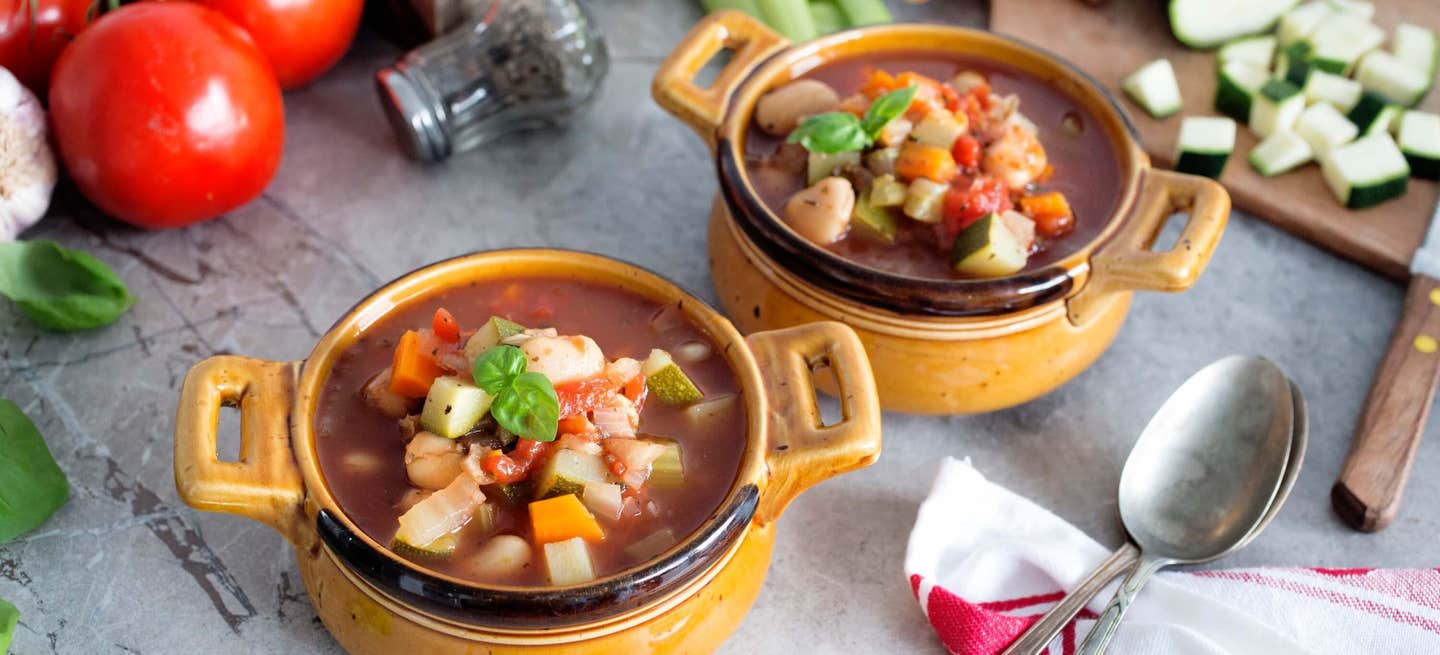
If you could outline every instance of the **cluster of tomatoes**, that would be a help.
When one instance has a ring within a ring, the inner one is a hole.
[[[98,16],[98,0],[0,0],[0,64],[48,102],[51,126],[62,161],[81,192],[104,212],[129,223],[150,228],[178,227],[220,215],[258,197],[273,176],[281,158],[285,123],[281,93],[312,81],[336,63],[352,43],[364,0],[149,0],[117,7]]]

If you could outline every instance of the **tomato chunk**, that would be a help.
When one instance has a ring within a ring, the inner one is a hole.
[[[447,310],[443,308],[437,308],[432,320],[432,329],[437,337],[446,342],[454,343],[458,341],[460,336],[460,326],[452,314]]]
[[[1013,208],[1008,191],[1003,181],[995,178],[980,177],[973,181],[969,187],[954,187],[946,196],[942,214],[945,228],[952,236],[960,232],[980,218],[991,212],[1002,212]]]
[[[599,406],[612,390],[611,381],[602,375],[557,386],[555,390],[559,404],[559,415],[565,417],[588,412]]]
[[[952,154],[957,164],[968,169],[973,169],[979,166],[981,158],[981,147],[979,141],[969,134],[965,134],[956,140],[952,148]]]

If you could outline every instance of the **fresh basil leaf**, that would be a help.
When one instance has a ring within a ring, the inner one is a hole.
[[[477,358],[472,367],[472,376],[477,386],[493,396],[499,394],[510,387],[516,378],[527,370],[527,362],[523,351],[519,347],[508,345],[500,345],[487,351]]]
[[[542,373],[528,372],[517,377],[510,388],[503,390],[496,398],[490,409],[492,415],[500,426],[520,436],[537,441],[552,441],[557,437],[559,414],[558,398],[551,382]]]
[[[0,653],[8,653],[13,636],[15,627],[17,626],[20,614],[17,608],[8,602],[0,598]]]
[[[910,107],[918,90],[918,86],[913,85],[902,89],[892,91],[881,96],[874,101],[868,109],[862,123],[863,129],[869,138],[873,141],[888,123],[904,114]]]
[[[861,150],[870,145],[872,140],[865,132],[858,117],[844,112],[832,112],[809,116],[789,134],[788,143],[799,143],[810,152],[829,154]]]
[[[135,302],[123,282],[107,265],[85,252],[67,249],[52,241],[36,240],[0,244],[0,294],[9,298],[34,322],[48,329],[71,331],[97,328],[111,323]]]
[[[54,460],[38,430],[16,404],[0,397],[0,543],[8,541],[21,534],[37,527],[65,503],[68,497],[68,484],[63,473]]]

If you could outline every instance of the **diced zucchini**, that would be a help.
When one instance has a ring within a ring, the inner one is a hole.
[[[1298,41],[1283,47],[1277,59],[1276,70],[1276,77],[1283,79],[1301,88],[1308,81],[1308,77],[1312,67],[1310,63],[1311,47],[1307,41]]]
[[[1269,78],[1266,72],[1243,61],[1234,61],[1224,65],[1219,71],[1215,103],[1216,110],[1239,121],[1248,123],[1254,96]]]
[[[1321,70],[1315,70],[1310,73],[1302,89],[1308,103],[1314,104],[1320,102],[1329,103],[1342,113],[1349,113],[1358,103],[1363,92],[1363,87],[1359,82]]]
[[[1375,7],[1373,3],[1362,0],[1325,0],[1330,9],[1337,13],[1342,13],[1354,16],[1367,21],[1373,18],[1375,11]]]
[[[870,204],[877,207],[899,207],[904,204],[908,190],[908,186],[895,178],[892,174],[884,174],[879,176],[873,181],[869,197]]]
[[[391,550],[400,555],[409,557],[432,558],[444,558],[452,555],[457,546],[457,540],[454,533],[443,535],[427,544],[417,546],[407,542],[399,535],[392,539],[390,546]]]
[[[1413,176],[1424,179],[1440,180],[1440,115],[1412,110],[1405,112],[1400,122],[1399,139],[1398,145],[1409,164]]]
[[[1385,41],[1385,32],[1365,19],[1346,13],[1331,13],[1307,39],[1312,47],[1310,62],[1315,68],[1342,75],[1349,75],[1361,57],[1379,47]]]
[[[1341,204],[1350,208],[1362,208],[1372,206],[1403,195],[1407,188],[1410,170],[1405,158],[1389,134],[1379,134],[1362,138],[1318,156],[1325,181]]]
[[[1395,56],[1403,62],[1411,67],[1424,72],[1433,81],[1440,67],[1440,44],[1434,31],[1424,27],[1401,22],[1395,29],[1392,49]]]
[[[585,583],[595,579],[594,567],[585,540],[579,536],[563,541],[546,543],[543,548],[550,585],[563,586]]]
[[[1122,84],[1122,89],[1138,104],[1155,118],[1165,118],[1180,111],[1182,104],[1181,94],[1171,63],[1166,59],[1159,59],[1146,64],[1126,78]]]
[[[1425,71],[1412,67],[1394,55],[1383,51],[1376,50],[1368,53],[1362,59],[1356,71],[1355,78],[1366,89],[1404,107],[1412,107],[1420,102],[1429,89],[1433,80],[1430,74]]]
[[[1250,115],[1249,127],[1263,138],[1278,131],[1290,130],[1305,108],[1305,101],[1300,89],[1296,86],[1284,80],[1273,79],[1266,82],[1254,99]]]
[[[894,175],[896,161],[899,155],[900,147],[894,146],[875,150],[868,154],[865,159],[867,168],[877,176]]]
[[[957,139],[965,133],[967,127],[956,119],[954,115],[944,111],[930,111],[914,128],[909,135],[911,139],[921,144],[950,150]]]
[[[464,351],[467,358],[472,361],[485,352],[499,345],[503,339],[524,332],[525,327],[519,324],[497,316],[491,316],[470,338],[466,343]]]
[[[657,556],[675,544],[677,540],[673,532],[668,528],[664,528],[625,547],[625,553],[633,560],[637,562],[649,560]]]
[[[534,498],[544,499],[567,494],[581,494],[587,483],[602,482],[609,482],[609,470],[600,456],[569,449],[559,449],[554,452],[541,470],[540,475],[536,482]]]
[[[494,499],[512,505],[526,504],[534,497],[534,485],[528,481],[520,481],[518,482],[490,485],[484,488],[487,498]]]
[[[812,185],[823,179],[836,175],[847,166],[860,166],[860,152],[855,151],[836,153],[828,153],[808,152],[807,174],[808,184]]]
[[[703,394],[666,351],[654,348],[642,367],[642,372],[645,376],[648,390],[662,402],[671,405],[691,404],[703,399]]]
[[[1267,71],[1274,59],[1277,50],[1278,40],[1274,35],[1265,35],[1238,39],[1227,43],[1217,51],[1217,66],[1222,67],[1233,62],[1244,62],[1263,71]]]
[[[1313,0],[1290,11],[1281,18],[1277,32],[1277,36],[1281,47],[1303,40],[1311,34],[1319,24],[1334,12],[1323,0]]]
[[[1292,131],[1278,131],[1267,137],[1253,148],[1248,157],[1250,164],[1261,174],[1267,177],[1278,175],[1289,171],[1312,160],[1313,152],[1308,143]]]
[[[1170,0],[1168,10],[1172,32],[1179,41],[1192,48],[1203,49],[1213,48],[1236,38],[1270,31],[1277,21],[1297,4],[1299,0]]]
[[[1175,170],[1182,172],[1218,179],[1234,147],[1236,132],[1236,122],[1230,118],[1187,116],[1182,121],[1177,142],[1177,153],[1175,159]]]
[[[1395,124],[1403,110],[1399,106],[1389,102],[1386,98],[1371,92],[1364,92],[1354,108],[1347,113],[1347,117],[1359,130],[1362,136],[1389,132],[1392,124]]]
[[[904,214],[918,221],[926,223],[937,223],[941,220],[945,196],[949,189],[949,185],[933,181],[926,178],[917,178],[910,183],[903,209]]]
[[[619,518],[623,507],[623,487],[619,484],[596,482],[591,482],[586,484],[581,495],[581,499],[586,508],[597,516],[613,521]]]
[[[852,213],[851,221],[852,225],[860,226],[867,234],[887,243],[894,242],[898,229],[898,220],[893,210],[887,207],[876,206],[871,202],[874,192],[873,186],[871,192],[862,192],[857,198]]]
[[[650,477],[648,479],[649,484],[657,488],[678,488],[683,486],[685,478],[682,451],[679,443],[675,440],[661,437],[645,437],[644,440],[664,446],[665,450],[652,464]]]
[[[1029,256],[998,214],[991,212],[961,231],[954,241],[951,256],[951,265],[954,270],[967,275],[991,278],[1012,275],[1023,269]]]
[[[1335,147],[1353,141],[1359,134],[1358,128],[1341,114],[1337,109],[1327,103],[1320,103],[1311,106],[1304,111],[1296,122],[1294,132],[1309,144],[1313,152],[1319,155]]]
[[[493,401],[493,397],[478,387],[451,376],[445,376],[436,379],[428,392],[419,422],[423,428],[440,436],[453,439],[462,436],[475,426],[489,409]]]

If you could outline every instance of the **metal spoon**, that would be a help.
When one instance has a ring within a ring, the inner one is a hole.
[[[1115,578],[1133,569],[1139,558],[1139,548],[1127,541],[1073,589],[1006,649],[1001,655],[1039,655],[1088,602]],[[1308,411],[1306,402],[1299,388],[1291,381],[1290,392],[1293,409],[1292,441],[1281,486],[1261,521],[1234,550],[1244,547],[1270,523],[1283,505],[1299,475],[1308,444]]]

